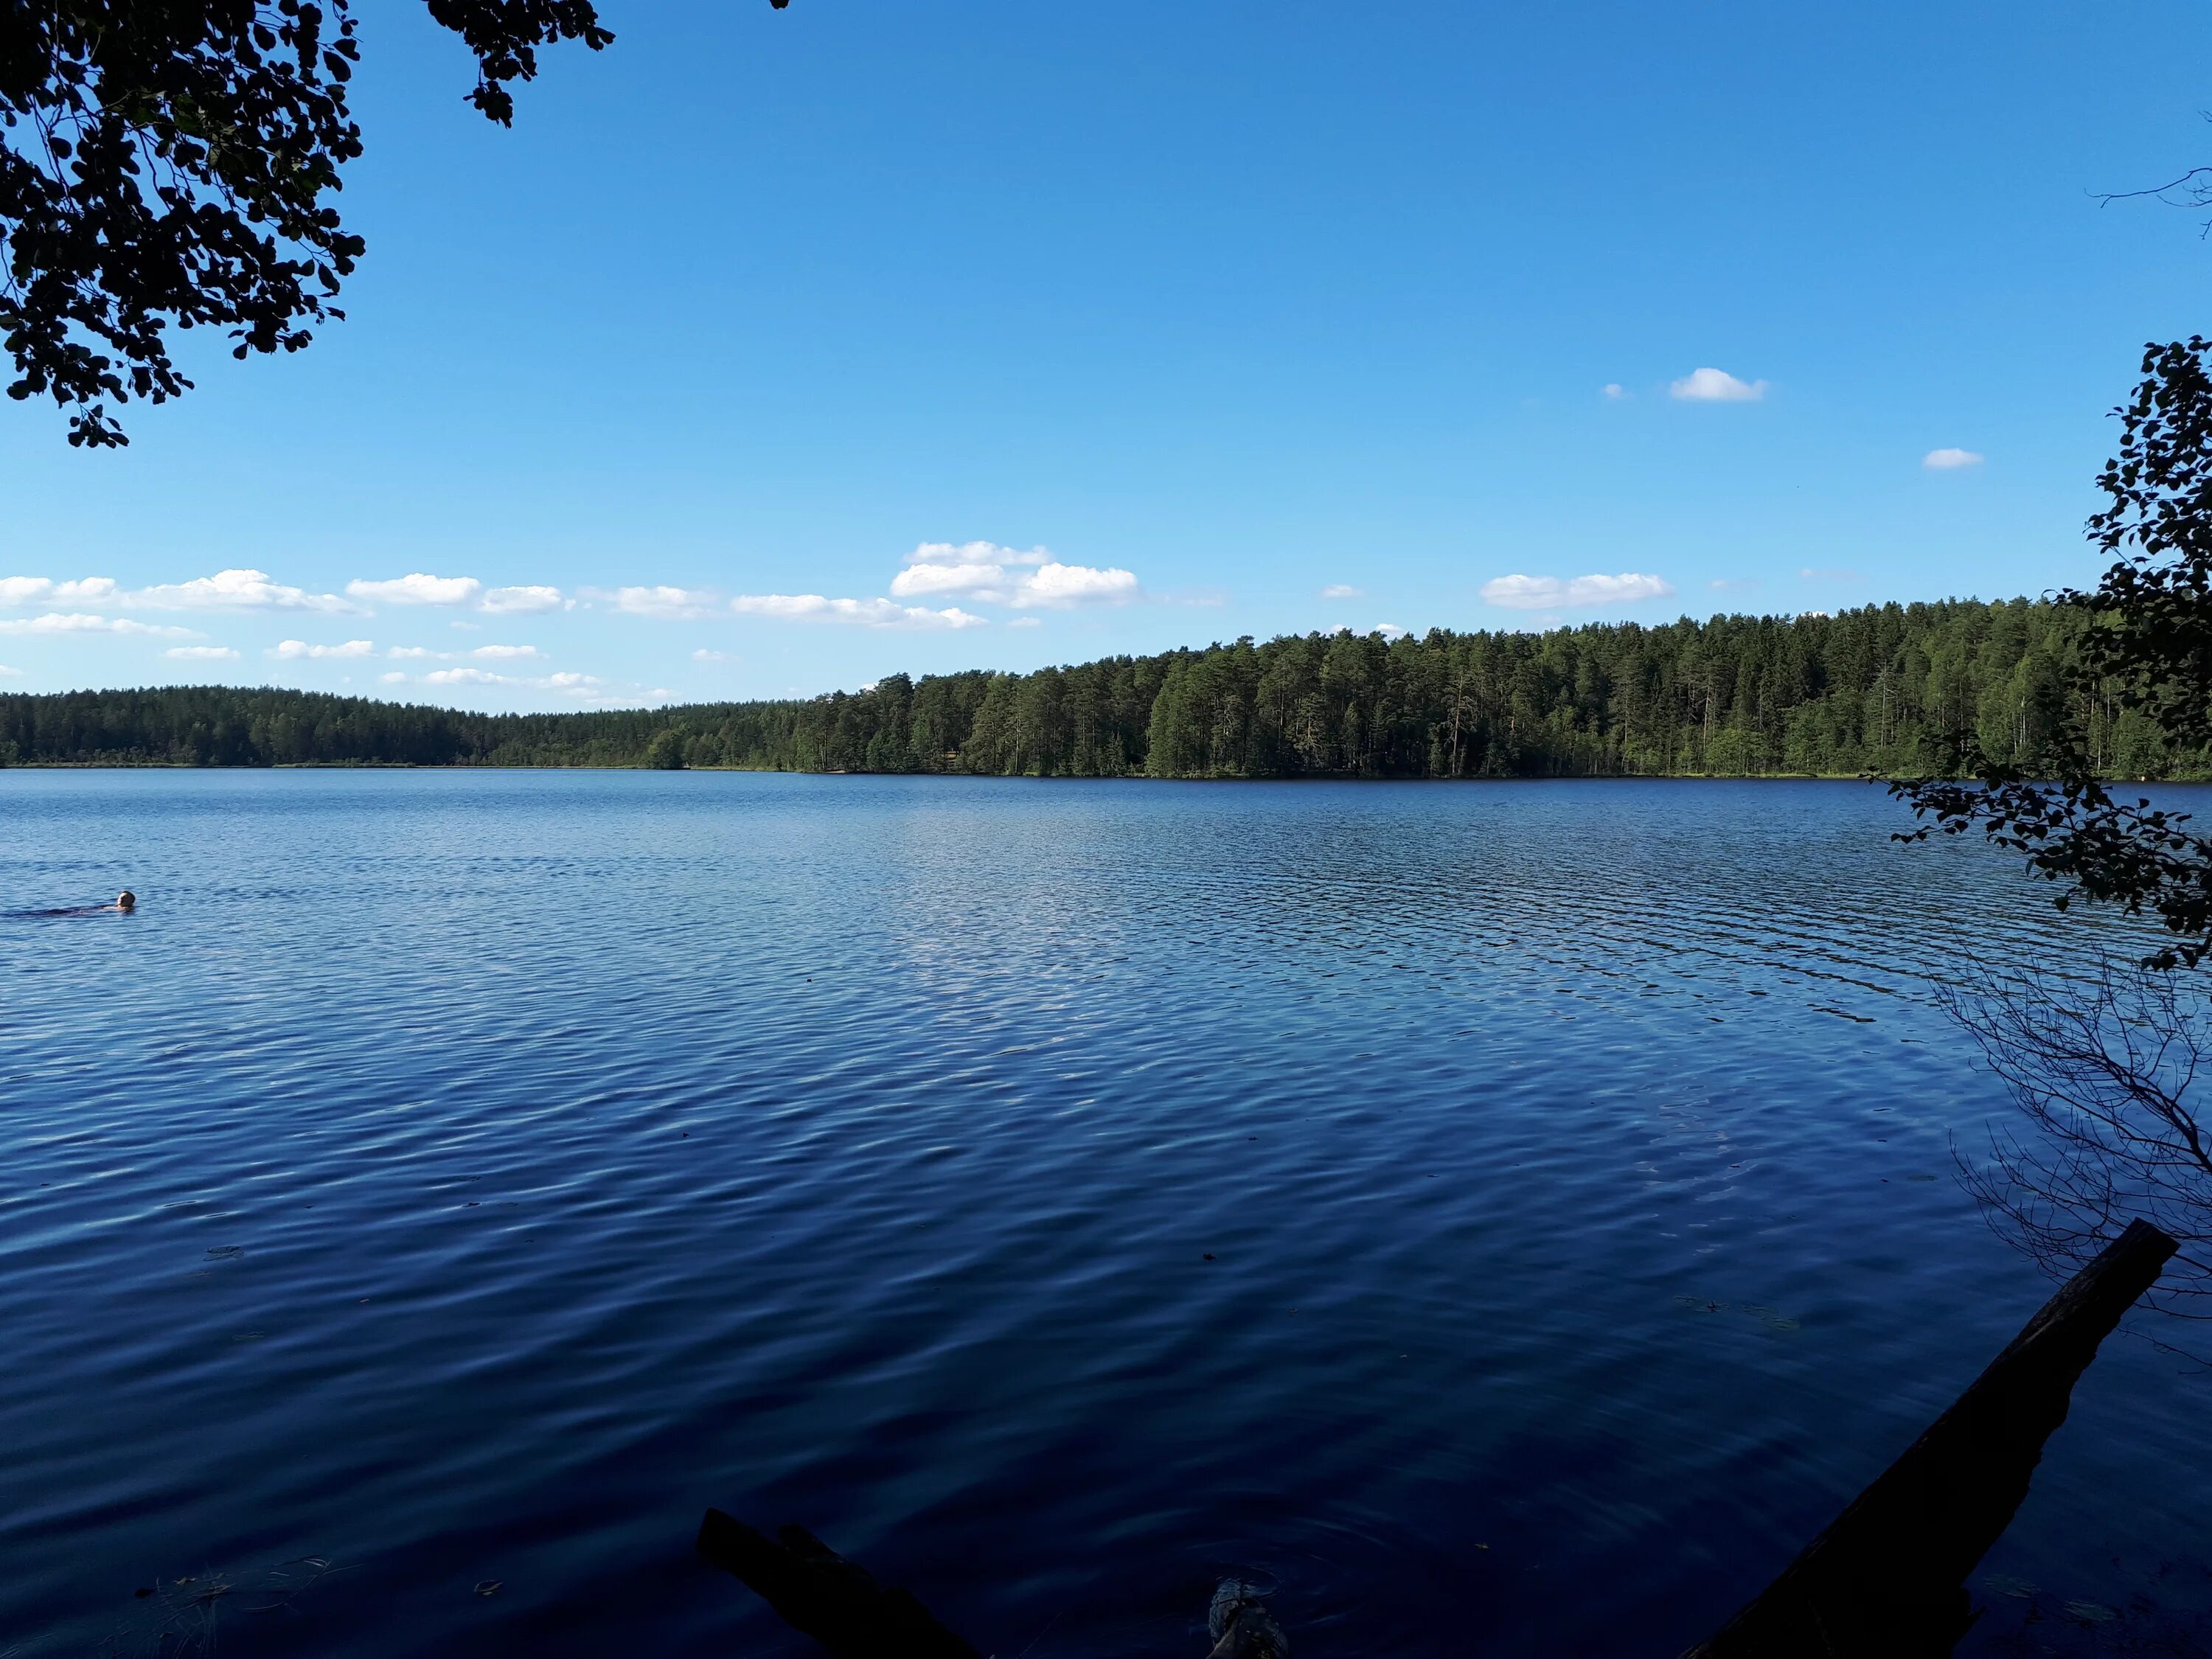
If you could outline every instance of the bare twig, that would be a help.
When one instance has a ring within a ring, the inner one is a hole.
[[[2006,1085],[2028,1128],[1992,1126],[1984,1158],[1955,1152],[1964,1180],[1998,1231],[2054,1275],[2072,1273],[2110,1243],[2132,1219],[2146,1219],[2175,1238],[2180,1248],[2152,1304],[2186,1318],[2212,1319],[2212,1122],[2197,1084],[2212,1061],[2212,998],[2197,977],[2105,959],[2079,978],[2040,968],[2001,972],[1977,964],[1938,994],[1946,1012],[1975,1039],[1987,1064]]]
[[[2159,186],[2133,191],[2112,192],[2090,192],[2100,207],[2116,201],[2147,198],[2166,200],[2166,193],[2202,178],[2212,177],[2212,166],[2200,166],[2191,169],[2176,179]],[[2212,185],[2197,185],[2194,192],[2194,199],[2185,204],[2168,204],[2177,205],[2202,205],[2212,199]]]

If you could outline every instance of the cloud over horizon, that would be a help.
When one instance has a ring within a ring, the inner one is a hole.
[[[760,594],[738,596],[730,600],[729,610],[735,614],[799,621],[820,622],[896,629],[962,629],[986,625],[988,619],[953,607],[933,611],[926,607],[901,605],[884,599],[829,598],[819,594]]]
[[[477,608],[491,614],[534,614],[573,607],[573,604],[558,587],[544,585],[520,585],[488,589]]]
[[[35,617],[0,619],[0,633],[21,635],[46,635],[98,632],[179,638],[200,637],[197,630],[173,625],[149,624],[125,618],[110,618],[98,614],[51,612]]]
[[[417,572],[387,580],[354,580],[346,584],[347,595],[366,602],[408,606],[468,607],[483,612],[505,615],[534,614],[572,607],[573,602],[556,586],[528,585],[488,588],[477,579],[465,576],[450,577]]]
[[[610,682],[601,676],[567,670],[541,676],[519,676],[467,666],[432,671],[416,678],[414,683],[427,686],[530,690],[557,693],[568,701],[591,706],[634,707],[670,701],[675,695],[670,689]],[[392,687],[409,684],[410,677],[404,672],[393,671],[380,675],[380,683]]]
[[[0,577],[0,605],[12,607],[96,603],[126,608],[163,610],[289,610],[360,615],[362,607],[337,595],[316,593],[273,581],[265,572],[240,567],[180,583],[125,591],[110,577],[91,577],[57,582],[46,577]]]
[[[693,620],[714,614],[718,605],[717,597],[708,591],[690,589],[667,585],[632,585],[609,590],[586,587],[578,591],[585,599],[612,605],[617,611],[658,620]]]
[[[421,646],[393,646],[383,654],[391,659],[452,660],[463,657],[494,660],[543,659],[547,654],[533,645],[489,644],[462,651],[441,651]]]
[[[124,593],[118,601],[127,606],[162,609],[303,610],[330,613],[355,613],[359,607],[336,595],[313,593],[301,588],[275,582],[263,571],[244,568],[222,570],[210,577],[197,578],[180,584],[161,585]]]
[[[112,602],[120,591],[113,579],[98,577],[58,582],[45,577],[11,576],[0,578],[0,606],[16,608],[36,604],[58,605]]]
[[[916,547],[890,584],[890,592],[896,598],[955,597],[1016,609],[1068,609],[1091,604],[1122,605],[1140,596],[1140,585],[1133,572],[1120,568],[1074,565],[1060,561],[1042,546],[1022,551],[978,540],[963,544],[924,543]]]
[[[1624,573],[1613,575],[1596,574],[1565,579],[1515,574],[1487,580],[1479,591],[1484,602],[1504,608],[1534,611],[1563,609],[1635,603],[1672,597],[1676,592],[1671,584],[1655,574]]]
[[[346,592],[353,598],[377,603],[407,605],[456,605],[472,602],[482,592],[482,583],[476,579],[466,577],[441,577],[420,572],[393,579],[380,580],[353,580],[346,584]]]
[[[1972,467],[1982,464],[1985,458],[1983,454],[1960,447],[1943,447],[1932,450],[1923,458],[1923,467],[1932,470],[1954,470]]]

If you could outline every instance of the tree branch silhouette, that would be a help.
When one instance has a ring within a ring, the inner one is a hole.
[[[234,358],[306,348],[318,323],[345,314],[331,302],[365,251],[330,203],[362,142],[347,98],[359,51],[350,0],[13,0],[0,9],[0,333],[15,371],[10,398],[50,397],[69,414],[69,443],[94,449],[127,443],[106,403],[167,402],[191,386],[169,351],[168,330],[215,327],[228,332]],[[574,40],[600,51],[613,41],[589,0],[426,0],[433,19],[460,36],[477,65],[468,100],[490,120],[512,125],[514,82],[535,78],[540,49]]]
[[[2097,480],[2109,503],[2087,521],[2088,538],[2112,559],[2097,589],[2055,596],[2086,616],[2070,673],[2078,703],[2103,696],[2150,720],[2173,745],[2201,751],[2212,741],[2212,343],[2202,337],[2145,347],[2141,380],[2130,400],[2114,411],[2124,425],[2121,446]],[[2065,723],[2047,751],[2048,769],[2039,777],[1986,758],[1968,732],[1951,738],[1949,776],[1891,781],[1890,788],[1925,822],[1899,840],[1923,840],[1934,830],[1954,836],[1979,826],[1990,843],[2022,856],[2030,874],[2061,884],[2060,908],[2082,898],[2155,919],[2174,939],[2149,959],[2160,968],[2197,965],[2212,949],[2212,840],[2194,829],[2189,814],[2115,796],[2100,776],[2079,726]]]

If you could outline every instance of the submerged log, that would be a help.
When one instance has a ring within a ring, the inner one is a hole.
[[[774,1540],[716,1509],[708,1509],[697,1537],[696,1550],[705,1559],[734,1575],[766,1600],[787,1624],[817,1640],[838,1659],[982,1659],[977,1650],[938,1622],[916,1599],[902,1589],[883,1589],[865,1569],[841,1556],[801,1527],[786,1526]]]
[[[2045,1441],[2065,1419],[2073,1386],[2124,1315],[2152,1285],[2178,1244],[2165,1233],[2139,1219],[2059,1290],[1966,1391],[1760,1595],[1686,1659],[1942,1659],[1973,1621],[1965,1581],[2010,1522],[2026,1495]]]

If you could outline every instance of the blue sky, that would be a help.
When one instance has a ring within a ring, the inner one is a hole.
[[[195,359],[199,390],[174,406],[128,409],[129,451],[71,453],[51,406],[0,404],[0,659],[9,690],[185,681],[289,684],[498,708],[811,693],[902,670],[1012,667],[1321,627],[1510,627],[2040,591],[2095,574],[2079,531],[2142,343],[2203,329],[2212,251],[2186,210],[2094,200],[2212,161],[2202,74],[2212,27],[2199,5],[1395,5],[847,0],[616,0],[612,49],[553,52],[505,132],[467,110],[465,55],[412,3],[366,7],[357,105],[369,145],[341,201],[370,254],[312,350],[283,360]]]

